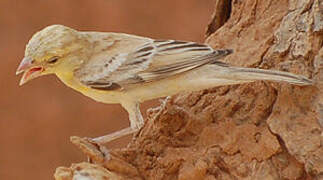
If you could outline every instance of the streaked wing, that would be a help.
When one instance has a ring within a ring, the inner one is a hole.
[[[121,89],[133,84],[152,82],[182,73],[207,64],[217,64],[223,66],[227,65],[217,60],[233,52],[230,50],[213,50],[210,46],[193,42],[189,42],[170,40],[151,40],[151,41],[134,49],[134,51],[127,54],[118,54],[112,57],[106,57],[106,60],[101,60],[95,64],[101,71],[96,70],[86,76],[81,77],[80,79],[82,83],[95,89],[108,90]]]
[[[161,40],[153,41],[156,48],[156,53],[151,64],[150,64],[149,68],[142,72],[139,72],[139,76],[147,82],[155,81],[156,80],[165,78],[184,72],[188,71],[206,64],[215,63],[223,66],[227,66],[226,64],[217,60],[231,53],[231,50],[214,50],[209,46],[204,44],[200,44],[193,42],[189,42],[169,40],[165,41]]]

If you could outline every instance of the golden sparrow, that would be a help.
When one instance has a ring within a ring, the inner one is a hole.
[[[309,85],[312,81],[303,76],[285,72],[252,68],[233,67],[218,60],[232,53],[231,49],[214,50],[208,45],[191,42],[172,40],[156,40],[149,38],[120,33],[102,32],[83,32],[61,25],[51,25],[33,35],[26,47],[25,56],[17,70],[17,74],[24,72],[20,85],[37,77],[49,74],[55,74],[63,83],[77,91],[99,102],[120,104],[129,112],[130,127],[95,139],[98,143],[104,143],[137,131],[143,126],[144,122],[138,104],[144,101],[176,94],[183,91],[196,91],[217,86],[237,84],[261,80],[283,81],[300,85]]]

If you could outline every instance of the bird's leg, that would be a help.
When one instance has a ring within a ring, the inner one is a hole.
[[[125,128],[121,130],[114,132],[113,133],[98,137],[97,137],[93,139],[91,140],[93,140],[99,144],[104,144],[114,140],[122,137],[133,133],[137,131],[137,129],[133,129],[130,127],[126,128]]]
[[[139,103],[135,102],[125,102],[127,103],[122,103],[122,105],[127,111],[129,113],[130,127],[126,128],[123,129],[118,131],[104,136],[98,137],[93,139],[94,141],[100,144],[103,144],[114,140],[122,137],[136,132],[144,125],[144,121],[139,108]]]
[[[130,128],[139,130],[144,124],[144,120],[141,113],[139,105],[140,104],[136,102],[134,103],[126,103],[121,105],[127,110],[129,114]]]

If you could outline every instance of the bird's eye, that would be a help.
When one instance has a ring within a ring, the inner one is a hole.
[[[58,56],[53,56],[55,57],[51,57],[47,62],[50,64],[52,64],[56,63],[59,58]]]

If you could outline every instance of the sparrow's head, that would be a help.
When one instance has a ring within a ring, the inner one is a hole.
[[[16,72],[16,74],[24,73],[22,78],[20,82],[20,86],[30,80],[43,75],[49,74],[56,73],[60,71],[73,71],[76,65],[80,63],[77,57],[75,57],[76,54],[81,53],[84,48],[84,42],[77,30],[61,25],[52,25],[47,27],[33,35],[33,36],[28,43],[25,50],[25,55]]]

